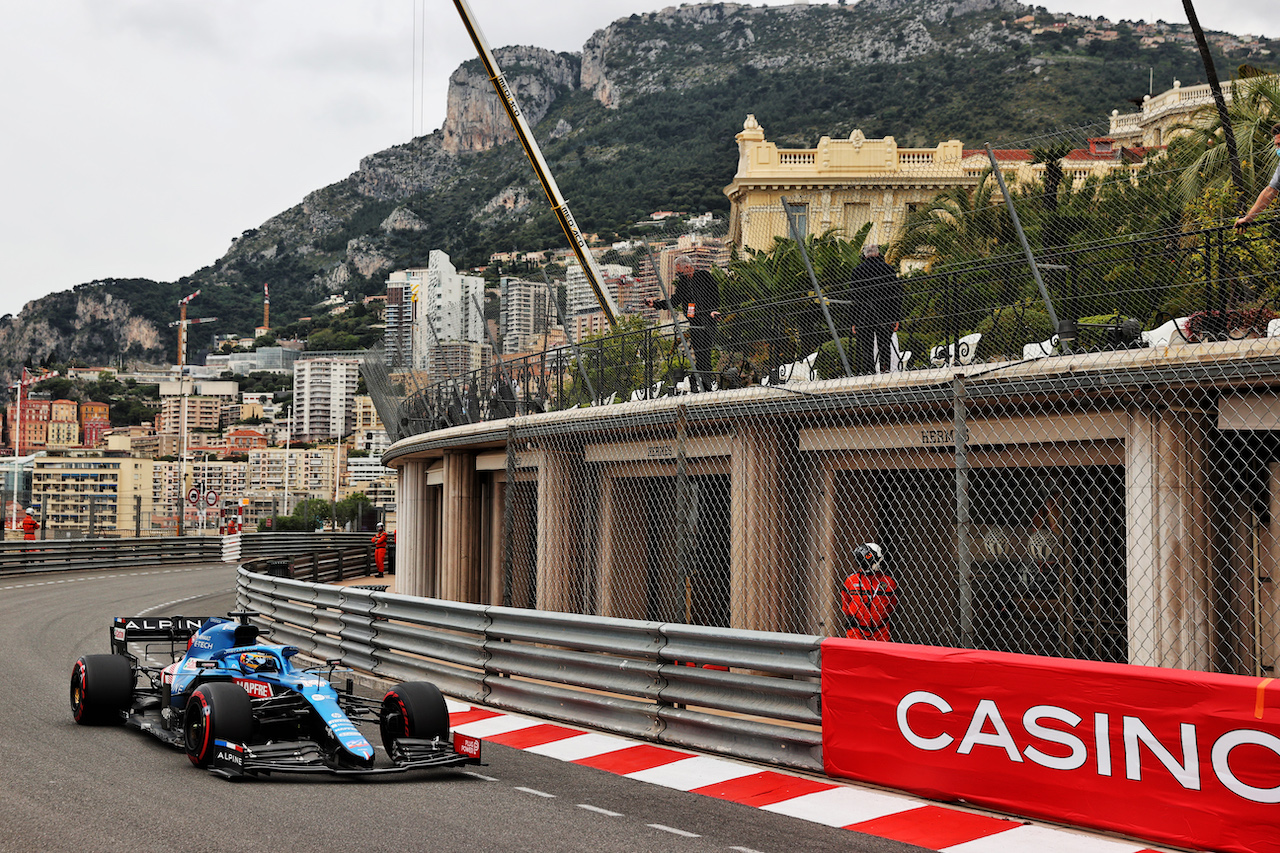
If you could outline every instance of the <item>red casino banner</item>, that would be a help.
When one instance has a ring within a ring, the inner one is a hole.
[[[961,800],[1016,814],[1111,831],[1181,847],[1250,853],[1280,850],[1280,684],[1269,679],[1000,653],[832,638],[822,645],[823,748],[827,774],[904,790],[942,801]]]

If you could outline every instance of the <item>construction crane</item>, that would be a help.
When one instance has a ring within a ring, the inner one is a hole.
[[[187,315],[187,307],[190,301],[199,296],[202,291],[198,290],[179,301],[180,311],[180,320],[170,323],[170,327],[178,326],[178,359],[177,363],[180,368],[185,365],[185,359],[187,335],[187,329],[189,325],[214,322],[219,318],[213,317],[208,317],[188,320]]]

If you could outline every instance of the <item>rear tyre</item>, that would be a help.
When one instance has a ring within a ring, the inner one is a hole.
[[[380,714],[380,730],[384,748],[390,753],[395,740],[403,737],[428,740],[437,738],[445,741],[449,736],[449,716],[444,697],[433,684],[426,682],[405,682],[391,689],[384,698]]]
[[[221,740],[244,745],[252,732],[253,720],[251,702],[244,690],[231,682],[211,682],[198,687],[187,701],[183,720],[184,748],[192,763],[200,767],[209,767],[216,749],[215,742]]]
[[[72,714],[76,722],[82,725],[113,724],[121,722],[120,712],[128,708],[131,702],[135,684],[135,677],[130,661],[125,656],[110,654],[85,655],[75,662],[71,676],[69,696]]]

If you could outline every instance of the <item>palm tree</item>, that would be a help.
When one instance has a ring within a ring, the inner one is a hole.
[[[1006,210],[998,200],[999,186],[988,168],[980,177],[976,187],[957,186],[949,188],[926,205],[909,214],[899,238],[890,245],[888,255],[894,262],[909,258],[925,259],[930,266],[960,264],[998,254],[1004,246],[1016,248],[1016,236]]]
[[[740,352],[756,362],[788,362],[809,354],[832,338],[799,247],[794,240],[775,236],[773,244],[766,249],[745,249],[745,257],[732,259],[727,280],[722,284],[721,301],[725,315],[719,334],[722,347]],[[868,223],[848,240],[841,229],[836,228],[804,237],[803,248],[820,286],[828,298],[841,298],[840,289],[850,281],[853,269],[861,261],[861,248],[871,227]],[[845,311],[837,303],[829,305],[839,328]]]
[[[1263,74],[1245,65],[1237,79],[1232,82],[1232,101],[1229,108],[1230,121],[1238,147],[1244,198],[1253,198],[1266,185],[1274,168],[1272,135],[1268,130],[1280,117],[1280,75]],[[1223,126],[1216,109],[1205,107],[1198,112],[1191,122],[1178,127],[1185,132],[1171,144],[1173,155],[1183,168],[1180,185],[1184,198],[1189,202],[1202,196],[1207,188],[1230,182],[1231,165],[1226,146],[1223,142]]]
[[[1058,142],[1046,147],[1037,147],[1032,149],[1032,164],[1045,164],[1043,176],[1044,195],[1042,199],[1043,208],[1051,214],[1058,209],[1058,193],[1064,177],[1061,162],[1073,148],[1068,142]]]

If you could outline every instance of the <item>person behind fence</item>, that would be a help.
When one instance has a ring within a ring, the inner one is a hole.
[[[40,527],[39,522],[35,519],[33,509],[29,507],[27,507],[22,521],[23,539],[29,541],[34,541],[36,538],[36,532]]]
[[[846,637],[867,640],[890,641],[890,618],[897,605],[897,581],[886,571],[882,548],[873,542],[858,546],[854,553],[855,567],[853,572],[846,578],[840,591],[842,611],[848,616]]]
[[[709,270],[696,270],[692,259],[685,254],[675,259],[676,279],[670,300],[646,298],[647,307],[680,311],[688,325],[689,339],[695,361],[695,378],[690,381],[690,391],[710,390],[714,370],[712,355],[715,323],[720,318],[718,285]]]
[[[864,243],[862,250],[863,259],[853,271],[849,292],[851,321],[850,329],[855,339],[855,361],[854,370],[856,374],[887,373],[890,368],[892,336],[898,329],[902,316],[905,291],[894,271],[880,256],[879,246],[874,243]]]
[[[378,522],[376,526],[376,533],[371,539],[374,549],[374,556],[376,568],[376,577],[384,577],[387,555],[388,535],[382,522]]]
[[[1278,164],[1267,186],[1262,189],[1254,204],[1246,214],[1235,221],[1236,230],[1242,230],[1256,218],[1280,193],[1280,164]],[[1270,129],[1273,139],[1274,154],[1280,159],[1280,122],[1272,125]]]

